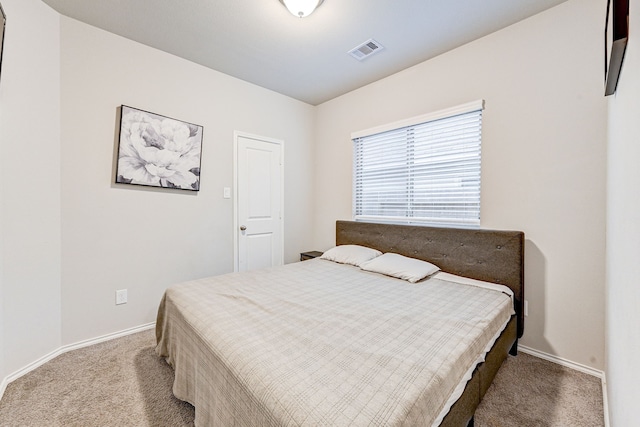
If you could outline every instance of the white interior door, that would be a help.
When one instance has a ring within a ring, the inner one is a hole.
[[[248,271],[283,264],[282,193],[282,142],[265,138],[236,133],[236,234],[236,271]]]

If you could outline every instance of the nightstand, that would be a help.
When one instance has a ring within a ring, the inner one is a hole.
[[[307,251],[309,252],[304,252],[300,254],[300,261],[301,261],[312,259],[321,256],[323,253],[324,252],[316,251]]]

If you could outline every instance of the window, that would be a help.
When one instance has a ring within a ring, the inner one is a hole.
[[[468,104],[396,123],[352,134],[354,146],[354,219],[381,222],[406,223],[464,227],[480,227],[481,132],[483,101],[476,101]]]

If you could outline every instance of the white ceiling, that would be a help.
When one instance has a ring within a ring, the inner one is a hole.
[[[326,0],[309,18],[295,18],[278,0],[42,0],[62,14],[238,78],[314,105],[321,103],[431,58],[559,4],[567,0]],[[371,38],[383,45],[384,49],[361,62],[349,55],[348,51]]]

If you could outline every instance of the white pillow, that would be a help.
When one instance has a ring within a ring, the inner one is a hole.
[[[340,245],[326,251],[323,254],[320,258],[334,262],[359,266],[363,263],[381,255],[382,255],[382,252],[371,248],[357,245]]]
[[[435,265],[425,261],[407,257],[393,253],[386,253],[378,257],[367,262],[360,266],[363,270],[373,272],[379,273],[416,283],[420,280],[437,272],[441,269]]]

